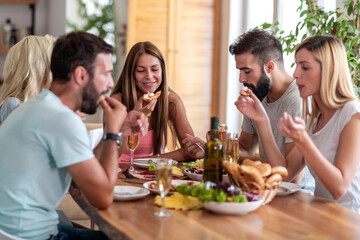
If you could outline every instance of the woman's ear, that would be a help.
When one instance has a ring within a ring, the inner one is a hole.
[[[84,86],[86,85],[89,79],[89,75],[86,69],[82,66],[77,66],[74,70],[74,79],[75,83],[79,85]]]
[[[269,74],[275,69],[275,63],[272,61],[268,61],[265,65],[265,72]]]

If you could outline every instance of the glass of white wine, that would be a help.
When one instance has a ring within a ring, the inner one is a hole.
[[[126,142],[129,149],[131,153],[131,165],[129,171],[134,171],[133,163],[134,157],[134,152],[137,147],[139,143],[139,136],[140,135],[137,134],[133,135],[127,136],[127,140]]]
[[[171,187],[172,175],[172,160],[170,159],[162,158],[158,158],[156,164],[156,184],[161,196],[162,202],[161,210],[159,212],[155,212],[154,214],[159,217],[168,217],[172,216],[172,214],[166,211],[165,208],[165,197],[169,191],[170,187]]]

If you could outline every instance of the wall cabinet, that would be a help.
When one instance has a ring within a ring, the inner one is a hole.
[[[160,49],[165,58],[167,67],[167,73],[170,85],[181,97],[184,102],[186,109],[188,118],[197,136],[205,140],[205,134],[210,128],[210,117],[218,114],[218,89],[219,44],[220,36],[219,32],[220,20],[220,0],[130,0],[128,8],[128,16],[127,51],[137,42],[142,41],[151,41]]]
[[[29,5],[31,12],[31,21],[30,34],[34,34],[35,18],[35,6],[38,2],[38,0],[0,0],[0,4],[29,4]],[[7,53],[9,49],[4,47],[0,45],[0,54],[2,54]]]

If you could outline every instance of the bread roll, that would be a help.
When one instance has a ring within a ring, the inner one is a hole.
[[[282,178],[280,174],[276,173],[277,174],[272,175],[266,179],[265,184],[267,184],[272,185],[274,183],[283,181],[282,180]]]
[[[263,163],[255,165],[254,166],[260,173],[262,177],[266,177],[270,175],[272,171],[271,165],[267,163]]]
[[[276,174],[280,174],[282,178],[284,178],[288,176],[288,172],[286,168],[282,166],[275,166],[277,167],[273,167],[271,170],[271,175]]]

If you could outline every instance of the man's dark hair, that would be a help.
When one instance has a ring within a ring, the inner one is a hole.
[[[244,53],[248,53],[248,52],[252,54],[256,57],[258,61],[260,66],[262,66],[267,62],[271,60],[281,67],[283,67],[283,55],[282,46],[279,40],[268,32],[264,30],[260,29],[256,29],[251,31],[244,33],[237,38],[229,47],[229,52],[233,55],[239,55]]]
[[[51,69],[54,81],[58,81],[64,83],[70,80],[70,74],[74,71],[77,66],[83,66],[89,74],[91,80],[94,74],[93,69],[93,65],[95,61],[96,57],[99,53],[113,53],[113,47],[107,43],[102,39],[92,34],[85,32],[72,32],[65,35],[58,38],[59,39],[55,42],[51,58]]]

